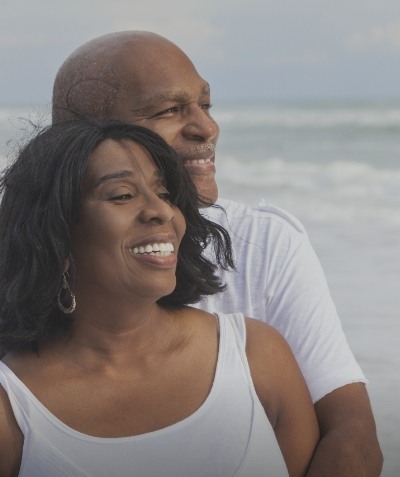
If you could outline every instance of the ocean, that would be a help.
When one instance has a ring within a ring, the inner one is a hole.
[[[400,353],[399,349],[400,333],[400,101],[348,101],[222,102],[213,106],[212,112],[221,129],[217,158],[217,176],[221,195],[255,205],[262,201],[288,210],[303,222],[321,261],[349,343],[369,381],[368,389],[377,424],[379,437],[385,459],[382,477],[400,476]],[[48,108],[16,107],[0,107],[0,153],[2,164],[6,163],[5,155],[14,152],[16,140],[23,137],[27,123],[19,118],[23,117],[44,123],[49,119]]]

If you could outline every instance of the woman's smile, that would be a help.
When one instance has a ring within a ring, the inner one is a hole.
[[[128,247],[129,252],[138,260],[157,267],[168,268],[175,267],[177,263],[177,254],[174,249],[177,249],[176,240],[172,235],[157,235],[141,241],[132,246]]]

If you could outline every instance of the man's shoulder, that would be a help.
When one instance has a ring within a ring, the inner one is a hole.
[[[263,199],[257,206],[253,206],[227,199],[219,199],[216,205],[218,207],[213,207],[204,211],[204,215],[226,227],[232,229],[241,228],[276,229],[285,230],[288,234],[301,236],[306,235],[305,229],[301,222],[291,213],[283,209],[267,203]]]

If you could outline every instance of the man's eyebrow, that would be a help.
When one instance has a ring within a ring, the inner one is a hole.
[[[130,110],[134,113],[138,114],[142,113],[146,113],[155,109],[159,108],[164,103],[169,101],[183,104],[189,101],[190,97],[187,92],[181,91],[164,90],[156,93],[145,100],[145,105],[139,108]],[[205,83],[204,86],[200,92],[200,96],[206,96],[210,95],[210,88],[208,83]]]
[[[184,103],[188,101],[188,96],[182,92],[172,91],[161,91],[147,98],[144,103],[145,103],[142,107],[130,110],[134,113],[139,115],[148,113],[158,109],[162,106],[163,103],[170,102]]]

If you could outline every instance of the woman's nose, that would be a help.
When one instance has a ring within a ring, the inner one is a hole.
[[[161,224],[170,222],[174,217],[174,210],[170,203],[164,199],[155,194],[154,194],[149,197],[146,197],[140,215],[141,220],[146,223],[155,222]]]

